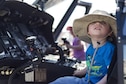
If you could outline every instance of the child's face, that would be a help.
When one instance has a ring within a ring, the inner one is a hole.
[[[103,21],[98,21],[96,22],[90,23],[88,27],[88,33],[91,37],[93,36],[97,37],[95,36],[100,37],[106,37],[111,31],[110,25]]]

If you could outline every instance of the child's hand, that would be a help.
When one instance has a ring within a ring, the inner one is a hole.
[[[71,48],[71,45],[66,43],[67,44],[65,44],[67,48]]]
[[[81,77],[85,75],[83,71],[81,70],[76,70],[75,72],[74,70],[73,76],[76,76]]]

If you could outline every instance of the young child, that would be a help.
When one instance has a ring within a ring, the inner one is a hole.
[[[73,53],[73,57],[80,61],[84,61],[85,59],[85,55],[84,46],[79,38],[75,35],[74,36],[73,29],[70,25],[68,28],[67,26],[67,29],[73,37],[73,41],[72,44],[68,43],[70,44],[66,43],[66,46],[70,49],[72,49],[71,53],[72,52]]]
[[[107,12],[99,10],[97,10],[92,13],[93,14],[88,14],[81,18],[75,20],[73,26],[75,36],[76,34],[82,40],[87,42],[91,44],[88,48],[86,52],[86,62],[87,66],[86,68],[82,70],[78,70],[74,72],[73,76],[67,76],[59,78],[56,80],[50,83],[51,84],[106,84],[107,82],[107,74],[110,63],[114,52],[115,46],[117,29],[116,28],[116,19],[108,14]],[[76,77],[78,76],[83,76],[82,78]],[[86,74],[85,75],[85,76],[82,75]]]

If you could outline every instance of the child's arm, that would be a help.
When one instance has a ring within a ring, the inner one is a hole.
[[[107,73],[100,81],[95,84],[106,84],[107,82]]]
[[[85,75],[87,70],[87,68],[83,68],[85,69],[79,70],[74,71],[73,75],[76,76],[81,77]]]

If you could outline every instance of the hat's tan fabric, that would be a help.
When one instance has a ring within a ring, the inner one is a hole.
[[[81,18],[77,19],[74,20],[73,25],[73,30],[75,34],[76,35],[82,40],[88,43],[91,43],[91,41],[88,35],[87,34],[87,28],[90,23],[97,21],[104,21],[110,24],[110,26],[111,26],[115,36],[117,35],[117,32],[116,19],[108,14],[107,12],[99,10],[94,11],[92,14],[88,14]]]

